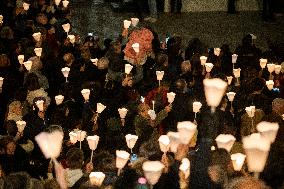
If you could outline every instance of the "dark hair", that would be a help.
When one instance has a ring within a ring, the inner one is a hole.
[[[258,78],[255,78],[251,80],[251,84],[253,91],[257,91],[261,90],[265,87],[266,83],[265,85],[265,80],[262,78],[256,77]]]
[[[229,152],[225,149],[220,148],[218,149],[217,149],[213,151],[212,150],[211,159],[211,163],[209,164],[214,165],[218,165],[223,166],[223,168],[227,169],[227,165],[231,162],[231,160]]]
[[[43,187],[39,181],[35,179],[31,178],[29,174],[25,172],[16,172],[18,173],[13,173],[7,176],[4,180],[4,188],[7,189],[38,189],[43,188]]]
[[[74,148],[69,149],[66,155],[67,161],[67,163],[70,169],[80,169],[82,166],[84,158],[84,155],[82,150],[78,148],[74,147]]]
[[[32,91],[39,89],[40,89],[40,86],[37,75],[33,73],[29,73],[26,77],[26,79],[24,85],[27,90]]]
[[[10,136],[14,136],[12,137],[16,136],[16,135],[18,131],[16,123],[14,120],[9,120],[4,123],[4,128],[6,128],[7,132],[7,134]]]

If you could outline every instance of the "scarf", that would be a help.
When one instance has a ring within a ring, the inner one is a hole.
[[[72,187],[83,175],[83,173],[81,169],[73,169],[75,170],[66,169],[66,178],[68,186],[68,187]]]

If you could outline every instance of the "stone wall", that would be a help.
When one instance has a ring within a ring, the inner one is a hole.
[[[183,0],[183,6],[182,11],[185,12],[197,12],[216,11],[227,11],[227,1],[229,0]],[[254,11],[261,10],[262,2],[262,0],[236,0],[236,10],[239,11]]]

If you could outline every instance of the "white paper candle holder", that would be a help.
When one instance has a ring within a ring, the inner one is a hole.
[[[219,148],[223,148],[225,149],[229,152],[230,152],[236,139],[233,135],[227,134],[221,134],[217,136],[215,140],[217,144],[218,149]]]
[[[27,71],[30,71],[32,66],[32,64],[33,62],[29,60],[23,63]]]
[[[226,90],[227,86],[227,82],[224,81],[218,78],[214,78],[212,79],[204,79],[203,82],[204,86],[205,94],[207,105],[211,107],[211,111],[212,113],[215,112],[215,108],[219,105]]]
[[[0,77],[0,89],[2,93],[3,82],[4,84],[4,78],[2,77]]]
[[[232,102],[233,101],[236,94],[235,92],[230,92],[226,93],[227,96],[229,101]]]
[[[63,75],[65,78],[66,82],[68,82],[68,78],[70,70],[70,68],[69,67],[65,67],[61,69],[61,71]]]
[[[233,54],[232,57],[232,62],[234,65],[237,61],[238,54],[237,56],[237,54]]]
[[[34,53],[35,51],[36,56],[41,57],[42,53],[42,48],[34,48]]]
[[[67,37],[70,41],[73,45],[74,44],[76,40],[75,35],[68,35]]]
[[[25,11],[29,10],[30,4],[24,2],[23,5],[23,7]]]
[[[103,112],[105,110],[106,106],[101,103],[97,103],[97,113],[99,113],[99,114]]]
[[[157,80],[160,81],[162,80],[164,75],[164,71],[156,71]]]
[[[36,100],[36,105],[41,113],[42,111],[43,113],[44,107],[44,101],[42,100],[38,100],[37,102]]]
[[[193,111],[194,113],[198,113],[200,110],[202,106],[202,104],[203,103],[199,102],[195,101],[197,102],[193,102]]]
[[[156,118],[156,114],[154,110],[148,110],[148,115],[150,116],[151,120],[155,120]]]
[[[59,6],[59,5],[61,1],[62,0],[55,0],[55,5],[58,6]]]
[[[118,111],[121,119],[125,119],[126,116],[128,111],[126,108],[119,108]]]
[[[86,103],[89,99],[90,95],[90,89],[85,89],[81,90],[81,93]]]
[[[177,129],[179,133],[180,138],[180,142],[183,144],[189,144],[197,129],[197,126],[193,123],[189,121],[184,121],[182,122],[178,122],[177,127]]]
[[[128,161],[130,156],[130,154],[128,152],[120,150],[116,150],[116,166],[118,169],[118,177],[120,174],[120,172],[123,167],[124,169],[124,167]]]
[[[221,49],[219,48],[214,48],[214,55],[219,56],[221,51]]]
[[[77,138],[77,133],[73,131],[72,130],[69,134],[70,141],[73,145],[74,144],[78,141]]]
[[[241,170],[245,160],[246,157],[247,156],[241,153],[234,153],[236,154],[232,154],[231,157],[232,162],[234,170],[236,171],[240,171]]]
[[[126,74],[130,74],[130,73],[133,68],[134,67],[130,64],[125,64],[125,72]]]
[[[270,74],[273,72],[274,72],[275,68],[275,64],[267,64],[267,67]]]
[[[250,107],[246,107],[245,109],[247,113],[250,118],[254,117],[255,113],[255,106],[248,106]]]
[[[136,27],[138,24],[139,23],[139,19],[137,18],[131,18],[131,23],[133,27]]]
[[[88,144],[90,149],[91,149],[91,155],[90,162],[92,162],[93,158],[93,151],[96,150],[99,140],[99,136],[95,135],[93,136],[88,136],[87,139]]]
[[[105,178],[105,174],[102,172],[91,172],[89,176],[90,182],[91,185],[100,187],[102,184]]]
[[[259,173],[263,171],[268,155],[270,148],[270,141],[267,139],[258,135],[258,137],[255,136],[257,135],[248,135],[250,136],[243,137],[242,141],[243,143],[243,147],[245,151],[247,159],[248,170],[251,172],[254,172]]]
[[[200,61],[202,66],[204,66],[207,60],[207,57],[205,56],[200,56]]]
[[[26,126],[26,122],[24,121],[17,121],[16,123],[18,130],[18,132],[22,133],[24,130]]]
[[[169,137],[170,143],[170,148],[169,148],[171,152],[176,153],[177,151],[178,146],[180,143],[180,136],[179,132],[168,132],[167,135]]]
[[[55,100],[57,106],[58,105],[62,104],[63,100],[64,100],[64,96],[62,95],[59,95],[55,96]]]
[[[260,61],[260,66],[263,70],[265,68],[268,61],[267,59],[262,59],[262,58],[258,61]]]
[[[170,104],[173,103],[176,95],[174,92],[169,92],[171,93],[167,93],[168,104],[169,102]]]
[[[147,161],[143,163],[142,168],[144,172],[144,175],[150,185],[155,185],[158,181],[160,177],[165,166],[159,161]]]
[[[169,150],[170,144],[170,140],[168,136],[166,135],[161,135],[158,140],[159,142],[160,149],[163,153],[167,153]]]
[[[183,158],[181,162],[181,164],[179,168],[179,170],[183,172],[185,176],[185,180],[186,179],[189,177],[190,173],[190,163],[189,159],[185,158]]]
[[[275,123],[268,122],[264,121],[263,121],[259,123],[258,122],[256,129],[257,127],[257,130],[261,135],[262,136],[267,139],[272,143],[275,141],[279,128],[279,124],[275,122]]]
[[[41,33],[39,32],[35,32],[37,33],[33,33],[33,35],[32,35],[35,41],[38,42],[41,40]]]
[[[98,59],[96,58],[94,59],[90,59],[92,63],[96,66],[98,66]]]
[[[65,23],[67,24],[63,24],[62,27],[64,31],[68,34],[69,30],[70,32],[70,27],[71,27],[70,23]]]
[[[138,136],[137,135],[127,134],[125,137],[128,148],[131,150],[131,154],[132,153],[132,149],[133,149],[138,139]]]
[[[229,86],[230,85],[232,81],[233,77],[234,76],[227,76],[227,81]]]
[[[139,50],[140,46],[139,43],[136,43],[132,44],[132,46],[133,50],[137,53],[139,53],[140,49]]]
[[[240,78],[240,75],[241,69],[239,68],[235,69],[233,69],[233,73],[235,77],[236,78]]]
[[[124,20],[123,22],[124,24],[124,28],[127,29],[130,27],[131,23],[132,22],[128,20]]]
[[[275,73],[276,74],[280,74],[281,70],[281,65],[275,65],[275,71],[274,69]]]
[[[18,55],[18,60],[20,64],[23,64],[24,62],[24,55]]]
[[[266,81],[266,85],[269,90],[271,91],[272,90],[274,85],[274,81],[272,80],[268,80],[270,81]]]
[[[207,73],[211,72],[211,71],[214,66],[212,63],[205,63],[206,72],[209,72]]]
[[[62,3],[64,8],[67,8],[68,4],[69,6],[69,1],[67,0],[63,0]]]

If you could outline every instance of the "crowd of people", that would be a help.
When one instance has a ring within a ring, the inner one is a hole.
[[[201,39],[195,38],[189,41],[186,49],[182,49],[182,37],[173,36],[166,40],[150,28],[146,28],[154,35],[151,44],[151,51],[143,62],[135,62],[130,73],[125,73],[125,65],[130,63],[125,60],[124,49],[132,32],[139,29],[139,25],[124,29],[118,39],[106,39],[102,42],[100,38],[91,34],[81,37],[75,34],[75,39],[71,38],[72,30],[71,16],[72,12],[68,6],[56,5],[57,1],[37,0],[33,1],[23,0],[0,0],[0,13],[3,17],[0,26],[0,76],[3,82],[0,95],[0,178],[0,188],[26,189],[35,188],[64,188],[62,182],[66,182],[66,188],[112,188],[117,189],[154,188],[161,189],[190,188],[194,189],[209,188],[255,189],[268,188],[283,188],[284,170],[284,116],[284,54],[283,43],[271,43],[266,51],[261,51],[254,43],[254,36],[249,34],[244,37],[233,53],[226,43],[217,51],[203,43]],[[234,171],[230,154],[244,152],[242,145],[242,138],[256,132],[256,125],[262,121],[276,122],[280,125],[275,141],[271,146],[266,165],[259,178],[253,178],[245,163],[241,171]],[[208,107],[203,83],[203,79],[218,78],[228,83],[228,76],[234,76],[233,68],[241,68],[241,76],[232,80],[225,91],[237,93],[232,103],[225,94],[214,112]],[[158,138],[170,132],[177,132],[177,123],[188,120],[197,125],[197,131],[188,144],[179,144],[176,151],[164,153],[160,150]],[[42,132],[52,133],[59,130],[63,135],[62,149],[56,163],[45,158],[35,138]],[[165,168],[159,180],[154,186],[150,186],[143,173],[143,163],[147,161],[161,161]],[[131,153],[130,160],[117,176],[116,150],[130,151],[125,139],[126,134],[138,135],[138,139]],[[87,139],[77,143],[71,140],[69,133],[77,130],[85,131],[88,136],[98,135],[100,140],[92,158]],[[217,148],[215,140],[219,134],[231,134],[237,139],[231,151]],[[89,173],[99,171],[105,173],[105,178],[101,186],[92,185],[89,180]],[[259,62],[261,58],[281,67],[280,71],[269,72],[266,67],[262,69]],[[187,177],[179,168],[184,158],[190,159],[190,173]],[[214,66],[209,72],[201,63],[201,56],[207,56],[207,63],[211,62]],[[244,108],[255,105],[255,115],[252,122]],[[193,109],[193,102],[199,102],[203,105],[197,114]],[[170,91],[176,94],[173,102],[169,104],[167,96]],[[121,117],[118,108],[127,108],[127,116]],[[81,92],[84,88],[90,90],[90,96],[86,99]],[[158,82],[156,71],[164,71],[164,77]],[[103,104],[106,108],[98,114],[97,103]],[[65,96],[63,102],[56,102],[55,97],[59,95]],[[68,77],[61,72],[64,67],[70,68]],[[266,86],[267,80],[273,80],[274,84],[271,89]],[[71,27],[69,33],[61,26],[69,23]],[[19,121],[25,121],[26,125],[24,129],[18,127]],[[238,55],[236,62],[231,60],[234,53]],[[35,48],[42,48],[42,53],[35,52]],[[32,62],[31,68],[26,65],[27,60]],[[149,114],[149,110],[155,110],[155,116]],[[36,38],[34,34],[39,32],[41,37]],[[59,163],[61,169],[55,170]],[[39,106],[38,102],[43,102],[43,106]]]

